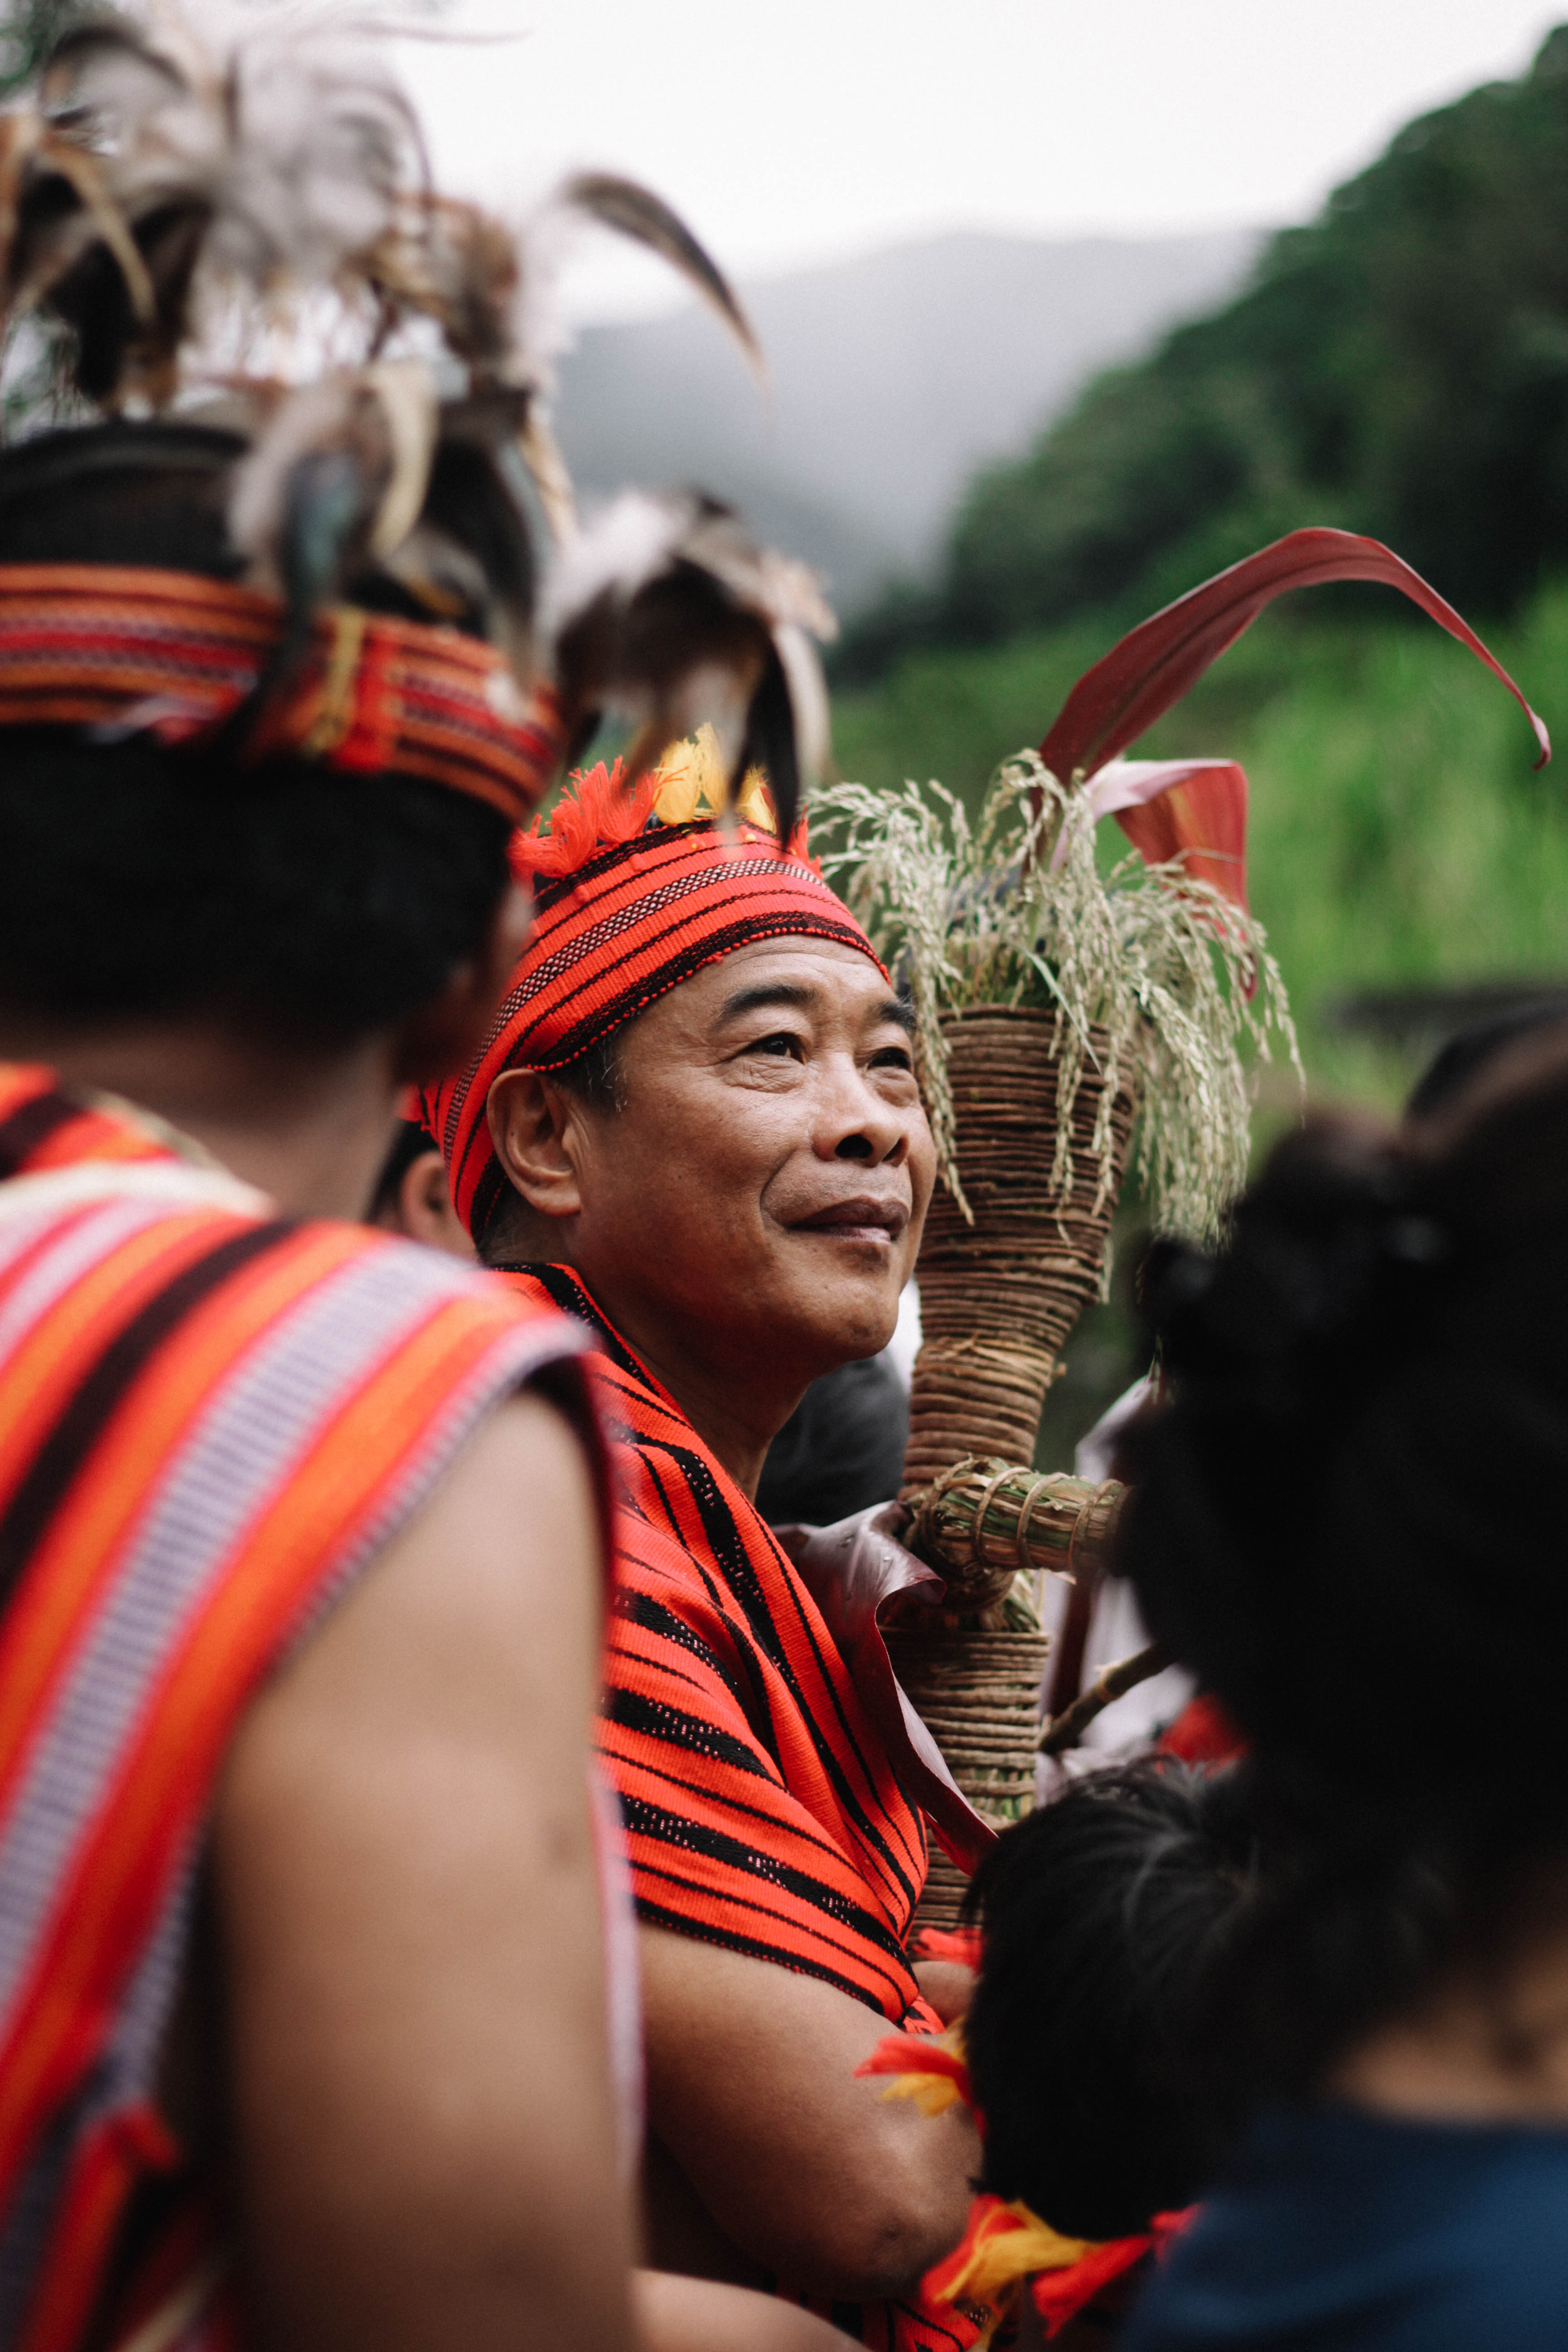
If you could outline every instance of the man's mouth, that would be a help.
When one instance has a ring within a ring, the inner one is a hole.
[[[795,1232],[821,1233],[832,1238],[861,1243],[887,1244],[898,1241],[909,1223],[910,1212],[907,1203],[862,1196],[835,1203],[795,1223]]]

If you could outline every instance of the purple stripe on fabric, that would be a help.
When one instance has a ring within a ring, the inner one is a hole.
[[[60,1227],[58,1242],[39,1253],[32,1266],[7,1290],[0,1288],[0,1364],[4,1364],[24,1342],[28,1333],[90,1269],[145,1227],[170,1217],[168,1202],[126,1199],[73,1207],[63,1217],[59,1206],[42,1203],[36,1209],[0,1219],[0,1286],[5,1286],[6,1269],[23,1257],[52,1223]]]
[[[32,1777],[31,1837],[0,1850],[0,1916],[8,1926],[16,1883],[6,1861],[62,1872],[71,1863],[75,1836],[89,1826],[151,1680],[176,1652],[195,1605],[222,1570],[224,1550],[256,1498],[282,1484],[328,1413],[449,1299],[492,1287],[489,1276],[469,1273],[410,1245],[390,1244],[325,1276],[216,1389],[176,1462],[153,1492],[115,1586],[54,1723],[48,1764],[41,1752]],[[48,2242],[69,2147],[83,2131],[152,2097],[162,2042],[185,1955],[190,1896],[204,1829],[199,1823],[169,1867],[159,1915],[139,1955],[132,1955],[113,2031],[78,2102],[37,2151],[14,2198],[0,2249],[0,2301],[25,2300]],[[545,1316],[504,1325],[432,1417],[341,1559],[322,1562],[323,1579],[285,1647],[298,1647],[419,1505],[486,1412],[546,1365],[584,1352],[585,1333],[566,1317]],[[73,1704],[84,1696],[120,1714],[120,1738],[93,1753]],[[247,1477],[244,1450],[256,1448],[260,1429],[268,1465],[259,1478]],[[35,1933],[47,1924],[49,1889],[34,1880]]]
[[[386,1246],[336,1268],[293,1305],[215,1388],[175,1454],[150,1490],[104,1601],[39,1728],[0,1842],[0,2030],[8,2031],[8,2015],[76,1843],[96,1812],[141,1720],[149,1683],[172,1654],[228,1552],[292,1473],[334,1408],[439,1306],[483,1280],[414,1244]]]

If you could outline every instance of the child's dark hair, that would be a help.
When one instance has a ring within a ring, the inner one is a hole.
[[[1152,2215],[1190,2204],[1223,2151],[1226,2120],[1194,2054],[1206,1982],[1247,1900],[1253,1867],[1253,1832],[1241,1779],[1233,1768],[1205,1778],[1173,1761],[1149,1759],[1086,1779],[1005,1832],[976,1871],[969,1899],[984,1927],[981,1973],[964,2028],[972,2080],[984,2125],[984,2189],[1006,2200],[1020,2199],[1058,2231],[1099,2240],[1143,2231]]]
[[[1249,1738],[1268,1883],[1236,1945],[1225,2016],[1237,2074],[1260,2093],[1310,2094],[1342,2051],[1412,2002],[1455,1964],[1495,1967],[1568,1883],[1568,1780],[1563,1772],[1561,1719],[1568,1641],[1562,1501],[1568,1479],[1568,1031],[1558,1027],[1491,1055],[1436,1115],[1394,1134],[1367,1123],[1319,1119],[1279,1147],[1237,1210],[1231,1243],[1217,1257],[1168,1249],[1145,1287],[1173,1401],[1127,1440],[1135,1485],[1119,1534],[1119,1554],[1152,1627],[1217,1695]]]

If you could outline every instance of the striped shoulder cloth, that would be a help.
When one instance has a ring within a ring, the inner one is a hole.
[[[123,2339],[120,2305],[105,2312],[105,2281],[132,2197],[168,2177],[172,2211],[183,2158],[153,2105],[154,2071],[184,1957],[202,1823],[230,1735],[258,1684],[396,1533],[489,1408],[529,1379],[579,1354],[581,1332],[448,1258],[345,1224],[289,1220],[233,1178],[180,1159],[143,1121],[72,1098],[38,1068],[0,1066],[0,2346],[50,2352]],[[204,2275],[200,2224],[181,2257]],[[187,2340],[173,2321],[146,2347]],[[222,2337],[221,2294],[205,2340]]]
[[[924,1820],[900,1784],[812,1595],[763,1519],[668,1393],[620,1338],[574,1273],[537,1265],[503,1270],[524,1298],[576,1315],[590,1328],[597,1398],[610,1437],[620,1502],[600,1751],[623,1801],[637,1908],[641,1921],[821,1979],[910,2032],[939,2031],[940,2021],[921,1997],[904,1945],[929,1859]],[[829,2305],[777,2286],[879,2352],[963,2352],[979,2331],[962,2313],[916,2298],[868,2305]]]

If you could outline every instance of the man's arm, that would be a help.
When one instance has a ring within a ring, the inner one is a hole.
[[[826,2322],[795,2305],[742,2286],[645,2270],[633,2273],[633,2298],[641,2352],[847,2352],[851,2340]]]
[[[650,2124],[721,2231],[747,2257],[815,2294],[865,2302],[904,2293],[962,2237],[981,2157],[973,2122],[962,2106],[927,2118],[908,2100],[884,2098],[886,2078],[857,2079],[855,2069],[890,2029],[878,2012],[820,1980],[664,1930],[642,1929]]]
[[[976,1979],[974,1969],[963,1963],[939,1960],[916,1962],[912,1970],[923,1997],[946,2026],[964,2017],[973,1997]]]
[[[598,1675],[602,1579],[594,1505],[581,1447],[552,1408],[525,1396],[492,1413],[421,1512],[247,1717],[221,1790],[213,1838],[250,2342],[300,2352],[622,2351],[630,2344],[628,2201],[616,2181],[595,1866],[584,1778]]]

